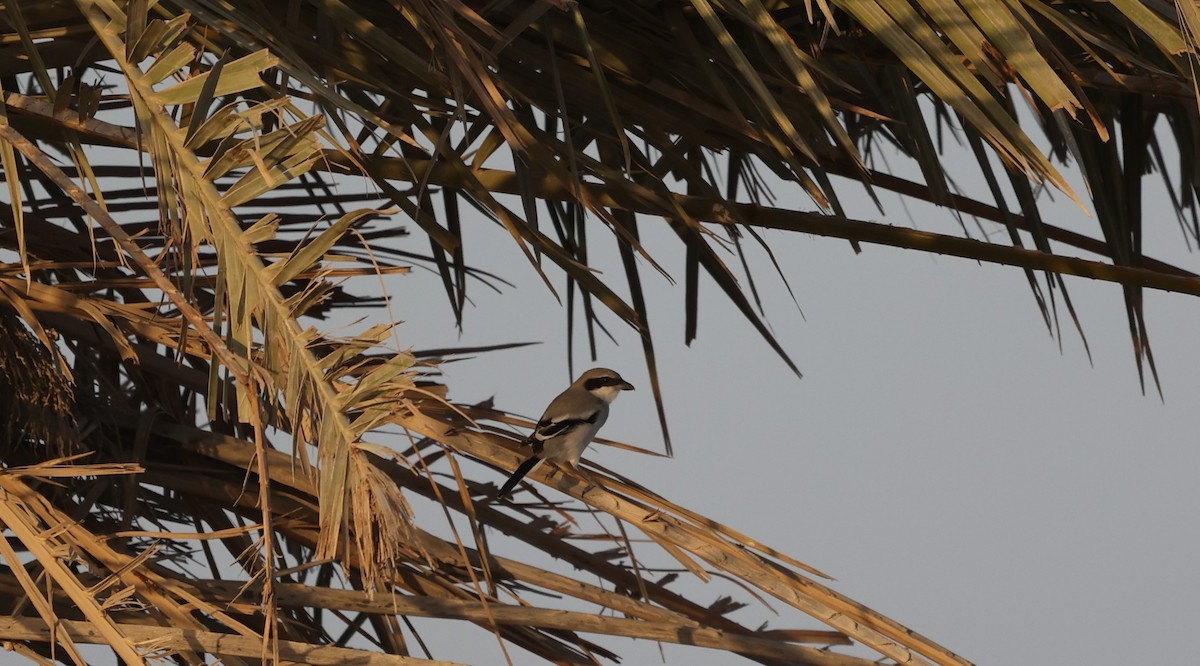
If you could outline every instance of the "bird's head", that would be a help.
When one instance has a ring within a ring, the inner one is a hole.
[[[577,379],[575,383],[607,403],[611,403],[622,390],[634,390],[634,386],[626,381],[615,371],[604,368],[595,368],[585,372]]]

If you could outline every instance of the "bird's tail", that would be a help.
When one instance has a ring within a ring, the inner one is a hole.
[[[515,487],[541,460],[538,456],[534,455],[529,458],[519,466],[505,483],[500,490],[497,497],[502,498],[508,495]]]

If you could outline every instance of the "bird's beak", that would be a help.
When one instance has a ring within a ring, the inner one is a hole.
[[[618,388],[622,390],[635,390],[635,387],[631,384],[623,380],[622,383],[617,385]]]

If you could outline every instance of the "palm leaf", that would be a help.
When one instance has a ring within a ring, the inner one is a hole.
[[[202,0],[5,3],[0,158],[7,184],[0,243],[15,263],[0,267],[1,393],[8,407],[0,585],[21,603],[0,634],[25,655],[84,662],[79,645],[100,642],[131,663],[171,654],[182,660],[416,663],[422,637],[400,619],[410,615],[468,624],[553,662],[599,662],[617,654],[582,634],[696,644],[766,663],[867,664],[872,659],[814,646],[853,645],[894,662],[960,664],[962,657],[831,589],[814,568],[612,473],[533,475],[571,500],[495,505],[475,473],[520,461],[510,426],[529,424],[484,405],[456,405],[437,372],[440,362],[507,346],[408,352],[394,343],[399,327],[378,316],[380,275],[400,279],[417,262],[436,271],[460,329],[477,281],[493,288],[503,281],[471,266],[481,219],[501,226],[548,291],[566,296],[570,331],[622,340],[621,323],[641,342],[668,454],[671,450],[645,282],[670,273],[642,240],[648,225],[666,225],[683,248],[684,342],[699,334],[700,268],[788,367],[792,351],[768,328],[749,236],[779,272],[764,230],[821,235],[1020,267],[1051,331],[1058,332],[1058,298],[1082,333],[1062,275],[1120,283],[1139,371],[1157,380],[1144,310],[1145,289],[1200,295],[1200,276],[1145,255],[1142,176],[1155,169],[1167,185],[1185,233],[1196,234],[1196,10],[1189,3],[895,0],[522,2],[325,0],[280,5]],[[879,205],[881,192],[936,204],[1004,233],[1005,243],[859,220],[846,209],[846,181]],[[728,582],[762,606],[775,602],[817,628],[753,630],[726,616],[742,602],[702,601],[674,588],[678,580]],[[1037,193],[1047,185],[1068,192],[1060,168],[1077,161],[1100,229],[1084,235],[1045,221]],[[961,193],[944,136],[960,136],[989,187],[984,194]],[[586,581],[488,544],[497,531],[585,571]],[[598,247],[611,239],[622,262],[615,278],[597,271]],[[599,534],[585,533],[571,514],[585,508],[603,517]],[[909,171],[878,166],[881,149],[912,162]],[[419,507],[437,506],[450,531],[432,529]],[[428,245],[428,255],[407,245],[406,217]]]

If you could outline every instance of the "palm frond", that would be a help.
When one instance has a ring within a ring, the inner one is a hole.
[[[615,322],[632,328],[645,356],[668,454],[672,451],[644,282],[673,272],[643,240],[650,225],[662,225],[682,244],[685,343],[699,335],[699,292],[711,282],[797,375],[801,368],[767,324],[746,237],[763,247],[778,273],[764,230],[803,233],[950,255],[1021,268],[1050,330],[1058,332],[1059,298],[1082,333],[1063,275],[1120,283],[1139,371],[1157,381],[1144,312],[1145,288],[1200,295],[1200,276],[1144,254],[1143,176],[1157,170],[1169,189],[1186,242],[1200,241],[1196,212],[1196,10],[1188,3],[898,0],[513,2],[316,0],[306,3],[233,3],[219,0],[5,2],[0,40],[0,160],[9,201],[0,206],[0,361],[5,443],[0,582],[11,604],[0,635],[30,657],[85,662],[79,645],[102,642],[131,664],[171,654],[182,660],[416,663],[423,642],[406,616],[466,623],[553,662],[597,663],[617,654],[580,634],[647,639],[729,651],[763,663],[874,664],[828,646],[856,645],[899,663],[967,663],[953,652],[831,589],[814,568],[607,471],[535,477],[572,501],[494,504],[474,472],[517,464],[512,416],[454,400],[436,372],[447,357],[499,348],[403,350],[387,317],[335,329],[337,316],[379,313],[378,276],[402,276],[418,262],[436,271],[460,329],[476,282],[495,288],[503,279],[470,266],[481,219],[499,225],[551,294],[566,301],[569,330],[624,339]],[[727,582],[766,607],[771,599],[826,628],[753,630],[727,616],[742,604],[725,596],[705,604],[672,587],[676,579]],[[879,205],[881,192],[944,207],[959,217],[962,234],[902,228],[855,217],[847,187]],[[1038,192],[1048,186],[1088,200],[1096,208],[1099,233],[1085,235],[1045,221]],[[959,137],[987,184],[985,193],[959,191],[945,136]],[[545,556],[547,563],[502,555],[488,535],[500,532]],[[597,247],[615,241],[623,280],[598,273]],[[586,534],[572,516],[583,509],[606,517],[601,534]],[[1079,163],[1086,191],[1071,193],[1059,168]],[[422,512],[435,506],[451,530],[436,533]],[[586,572],[587,582],[554,569],[553,557]],[[899,169],[878,164],[883,150],[906,161]],[[973,239],[962,216],[974,218],[988,240]]]

